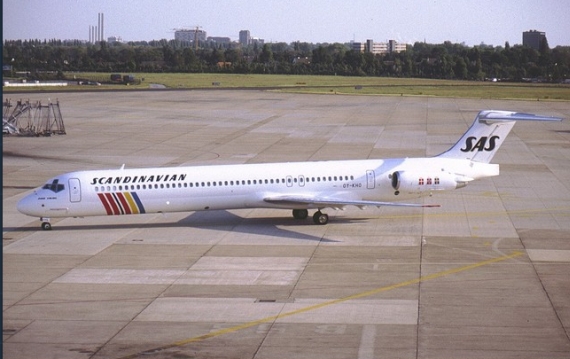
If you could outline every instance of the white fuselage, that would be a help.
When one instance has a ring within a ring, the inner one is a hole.
[[[315,204],[268,201],[268,199],[286,196],[353,201],[396,201],[413,198],[435,191],[453,189],[464,186],[467,181],[498,174],[498,165],[479,163],[465,160],[434,158],[415,158],[411,159],[333,161],[209,166],[83,171],[67,173],[52,179],[45,185],[23,199],[17,208],[25,214],[41,217],[73,217],[210,210],[218,209],[267,208],[305,209],[343,206],[326,206]],[[397,186],[393,179],[395,171],[400,173],[400,182]]]

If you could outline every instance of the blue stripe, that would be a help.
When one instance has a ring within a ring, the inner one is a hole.
[[[143,205],[141,201],[136,192],[131,192],[131,194],[137,205],[139,210],[139,213],[144,214],[142,213],[146,213]]]

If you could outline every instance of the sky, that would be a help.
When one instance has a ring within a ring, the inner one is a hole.
[[[174,39],[174,29],[200,27],[210,36],[228,37],[234,41],[238,40],[240,30],[249,30],[251,35],[269,42],[343,43],[352,41],[363,42],[369,39],[379,42],[390,40],[411,44],[418,41],[437,44],[446,41],[474,46],[482,43],[498,46],[522,44],[522,31],[535,30],[544,31],[550,47],[570,46],[570,2],[565,0],[341,0],[174,0],[3,0],[3,40],[30,39],[89,39],[89,25],[98,26],[98,13],[104,13],[104,37],[119,36],[125,41],[145,41],[165,39]]]

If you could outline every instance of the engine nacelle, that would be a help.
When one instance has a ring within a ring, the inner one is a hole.
[[[419,194],[426,192],[455,189],[465,187],[467,182],[457,182],[457,176],[448,172],[433,173],[409,171],[395,171],[390,175],[391,183],[396,195],[397,195],[401,192],[408,194]]]

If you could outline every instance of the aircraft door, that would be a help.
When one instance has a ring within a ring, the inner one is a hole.
[[[301,175],[298,177],[298,181],[300,182],[298,182],[300,187],[304,187],[305,185],[305,179],[303,175]]]
[[[375,174],[373,170],[367,170],[366,172],[367,184],[367,188],[370,189],[374,189],[375,187]]]
[[[69,188],[70,202],[80,202],[81,200],[81,190],[80,183],[79,179],[75,178],[70,178],[68,182],[69,182]]]
[[[292,187],[293,185],[293,177],[291,176],[286,176],[286,183],[287,187]]]

